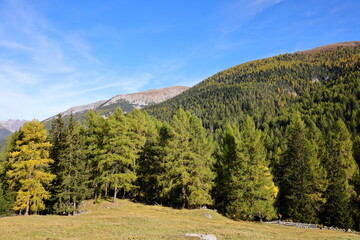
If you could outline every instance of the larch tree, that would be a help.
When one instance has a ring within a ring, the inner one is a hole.
[[[137,178],[135,170],[136,162],[138,155],[135,143],[130,136],[130,128],[128,119],[124,115],[121,109],[119,108],[108,118],[109,132],[104,147],[104,151],[99,162],[99,168],[101,172],[101,179],[104,184],[108,184],[114,190],[113,201],[116,201],[118,191],[122,189],[124,194],[132,190],[136,187],[134,184]]]
[[[86,149],[86,157],[87,161],[86,163],[86,167],[89,171],[89,187],[93,193],[93,197],[97,202],[101,197],[101,193],[103,186],[101,185],[102,179],[101,181],[102,175],[101,171],[99,168],[99,163],[101,160],[101,156],[105,150],[105,142],[107,138],[108,134],[108,125],[104,118],[92,110],[85,114],[84,124],[84,128],[83,132]]]
[[[36,120],[25,123],[20,132],[20,138],[16,143],[15,149],[10,154],[9,160],[10,168],[7,172],[8,181],[11,186],[19,186],[17,193],[16,200],[13,207],[14,211],[19,211],[20,215],[24,210],[26,216],[31,212],[37,213],[45,208],[44,200],[49,199],[51,195],[46,189],[46,185],[47,187],[55,177],[55,175],[49,172],[49,165],[54,161],[49,158],[49,149],[51,145],[47,140],[47,133],[42,124]]]
[[[213,148],[213,143],[208,137],[205,130],[202,125],[201,120],[195,116],[181,109],[179,109],[174,116],[171,122],[171,130],[170,137],[167,144],[164,149],[165,153],[162,164],[165,174],[159,177],[159,183],[163,186],[161,196],[168,196],[174,205],[179,205],[183,207],[198,207],[202,205],[208,205],[212,204],[212,199],[210,195],[210,191],[213,185],[214,173],[212,172],[213,160],[212,156]]]

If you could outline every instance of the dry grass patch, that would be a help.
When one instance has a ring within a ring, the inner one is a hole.
[[[360,239],[360,235],[337,232],[336,231],[303,229],[274,225],[249,222],[238,222],[230,220],[211,210],[198,209],[194,210],[180,210],[156,206],[149,206],[141,204],[133,203],[127,200],[120,200],[116,203],[104,202],[96,205],[89,201],[85,203],[84,208],[88,212],[81,215],[72,217],[60,216],[48,216],[10,217],[0,219],[0,239],[47,239],[51,240],[62,239],[118,239],[145,239],[150,240],[167,239],[165,240],[175,239],[179,240],[184,239],[190,240],[191,238],[183,236],[186,233],[192,233],[213,234],[220,240],[257,239],[255,240],[270,239],[305,239],[309,240],[314,239]],[[204,214],[210,214],[212,218],[205,217]]]

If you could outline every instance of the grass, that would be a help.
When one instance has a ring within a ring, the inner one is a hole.
[[[191,238],[183,236],[186,233],[192,233],[213,234],[220,240],[257,239],[255,240],[268,239],[305,239],[309,240],[314,239],[360,239],[360,235],[327,230],[305,229],[277,225],[248,222],[238,222],[230,220],[211,210],[198,209],[194,210],[179,210],[157,206],[149,206],[131,202],[127,200],[120,200],[116,203],[104,202],[100,204],[93,204],[89,200],[85,203],[83,208],[89,212],[80,215],[71,217],[50,215],[46,216],[34,215],[26,217],[22,216],[9,217],[0,219],[0,239],[45,239],[49,240],[62,239],[124,239],[128,240],[133,239],[159,240],[164,239],[174,239],[178,240],[185,239],[190,240],[199,238]],[[210,214],[213,218],[206,218],[203,214]]]

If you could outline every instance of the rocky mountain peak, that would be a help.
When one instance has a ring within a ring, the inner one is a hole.
[[[27,122],[27,120],[10,119],[5,121],[0,121],[0,127],[6,129],[11,132],[14,132],[20,129],[23,125],[23,124]]]

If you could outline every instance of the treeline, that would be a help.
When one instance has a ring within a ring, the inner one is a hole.
[[[106,120],[92,110],[87,114],[83,125],[74,122],[72,118],[65,124],[60,114],[54,119],[49,134],[39,122],[35,120],[27,123],[9,139],[7,147],[2,157],[0,172],[0,210],[2,214],[29,214],[50,213],[64,215],[76,214],[83,199],[92,199],[96,202],[102,199],[107,199],[115,202],[117,198],[127,198],[152,204],[159,204],[180,208],[196,208],[206,206],[214,207],[229,218],[247,220],[258,220],[280,218],[287,220],[316,223],[345,228],[359,228],[360,210],[360,182],[359,171],[360,137],[352,138],[343,120],[335,121],[327,138],[314,124],[306,124],[299,112],[292,113],[289,117],[289,123],[286,127],[284,141],[270,159],[266,145],[270,137],[263,131],[256,128],[253,118],[247,115],[243,121],[231,123],[213,133],[204,128],[201,120],[189,112],[179,109],[174,115],[169,123],[156,120],[143,111],[136,110],[126,115],[119,109]]]

